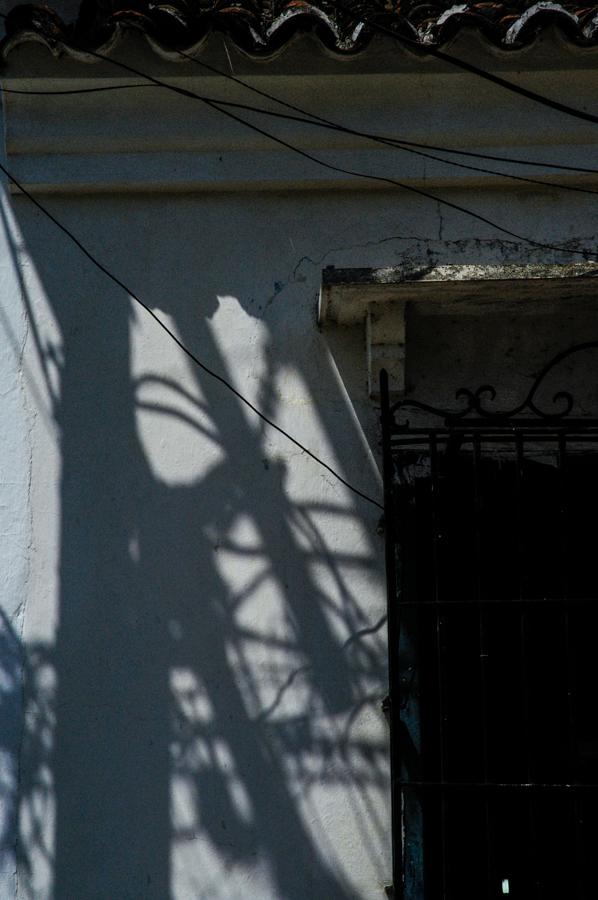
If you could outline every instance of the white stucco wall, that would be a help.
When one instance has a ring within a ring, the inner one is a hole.
[[[31,450],[24,351],[27,335],[27,321],[24,309],[18,302],[19,292],[18,276],[13,264],[8,234],[10,226],[2,228],[1,290],[8,303],[3,303],[0,314],[2,325],[2,415],[7,424],[2,430],[1,466],[2,496],[0,507],[2,542],[2,596],[1,627],[0,728],[2,735],[0,747],[0,830],[2,837],[0,848],[0,894],[13,897],[16,887],[14,844],[17,812],[18,767],[22,722],[23,633],[26,589],[30,568],[29,544],[31,529],[30,486]],[[12,216],[5,194],[2,199],[3,224],[12,223]]]
[[[6,855],[0,896],[27,898],[175,898],[179,900],[376,900],[390,879],[387,732],[379,704],[385,692],[384,581],[378,509],[356,497],[185,358],[141,309],[112,285],[25,198],[5,195],[1,242],[2,407],[3,659],[1,690],[3,820]],[[322,170],[182,99],[149,90],[64,99],[9,98],[6,114],[8,164],[82,241],[144,300],[202,360],[361,490],[380,500],[375,409],[367,397],[362,328],[318,332],[315,307],[323,267],[442,262],[567,261],[567,256],[502,238],[491,228],[408,194]],[[364,61],[320,64],[314,51],[309,78],[294,74],[293,58],[248,72],[263,88],[379,132],[408,127],[411,135],[571,160],[594,140],[590,126],[574,126],[511,99],[493,115],[491,88],[465,94],[463,76],[387,74],[384,55],[367,75]],[[327,159],[424,185],[538,240],[593,248],[596,228],[590,198],[432,168],[349,139],[278,124],[275,130]],[[22,48],[4,73],[12,85],[78,83],[112,72],[49,59],[43,50]],[[545,63],[528,78],[554,92],[560,79]],[[578,103],[591,94],[592,72],[582,67],[574,74]],[[221,80],[195,78],[189,84],[231,94]],[[147,54],[143,65],[167,69]]]

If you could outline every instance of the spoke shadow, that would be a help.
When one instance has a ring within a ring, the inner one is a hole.
[[[57,240],[18,203],[19,223],[61,335],[60,389],[53,402],[60,438],[60,593],[55,645],[14,646],[27,660],[20,808],[20,847],[23,896],[67,898],[233,898],[358,900],[340,849],[350,840],[375,872],[389,838],[382,799],[387,789],[386,737],[378,704],[385,691],[384,619],[372,618],[356,587],[378,580],[379,550],[358,539],[362,513],[343,495],[332,504],[309,484],[298,491],[291,462],[283,462],[269,432],[215,382],[178,364],[166,370],[143,346],[158,347],[129,303],[69,251],[69,267],[55,267],[46,242]],[[168,297],[141,262],[133,266],[142,296],[172,322],[178,335],[229,380],[238,377],[214,333],[218,286],[231,274],[217,270],[203,276],[197,260],[184,279],[173,274]],[[293,367],[310,392],[322,431],[337,427],[317,405],[323,381],[330,393],[335,377],[322,366],[316,379],[298,350],[289,360],[270,333],[265,340],[257,393],[264,412],[276,419],[280,410],[275,385]],[[109,242],[113,269],[127,271],[141,237],[132,236],[133,247]],[[175,259],[176,243],[170,238],[161,248],[162,256]],[[18,699],[16,691],[2,698],[1,717]],[[351,446],[338,451],[339,466],[350,465]],[[40,888],[44,866],[54,882],[50,891]]]

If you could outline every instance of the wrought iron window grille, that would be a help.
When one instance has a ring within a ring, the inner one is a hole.
[[[594,571],[595,511],[598,505],[598,418],[577,414],[574,393],[561,389],[547,403],[539,399],[548,377],[561,364],[583,351],[598,350],[598,341],[588,341],[558,353],[542,368],[522,402],[507,410],[496,406],[498,392],[489,385],[457,391],[455,409],[444,409],[410,398],[391,403],[386,372],[380,378],[389,649],[389,696],[387,702],[391,748],[391,797],[393,828],[393,896],[399,900],[462,900],[500,897],[587,900],[598,896],[598,874],[592,868],[593,847],[598,839],[598,702],[592,698],[598,683],[598,657],[592,641],[598,632],[598,577]]]

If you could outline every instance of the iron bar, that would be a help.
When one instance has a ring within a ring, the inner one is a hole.
[[[581,791],[598,789],[598,783],[582,783],[508,782],[460,781],[401,780],[400,784],[403,789],[434,789],[467,790],[471,789],[506,790],[539,790],[543,791],[554,790]]]
[[[484,781],[488,779],[489,761],[488,718],[488,664],[489,656],[487,618],[487,611],[482,600],[482,522],[481,469],[481,439],[479,433],[474,433],[472,442],[473,448],[473,483],[475,566],[475,596],[478,612],[479,656],[480,706],[482,768]],[[490,805],[487,796],[483,796],[487,866],[487,893],[489,900],[492,898],[492,888],[494,872]]]
[[[575,739],[576,726],[574,702],[574,670],[575,662],[571,644],[570,605],[568,602],[563,609],[563,635],[565,650],[566,694],[568,726],[567,765],[569,779],[574,780],[576,769],[575,760],[576,756]],[[561,563],[559,570],[561,580],[560,589],[561,596],[568,597],[568,555],[567,501],[566,434],[558,434],[557,468],[559,477],[559,540],[561,556]],[[583,836],[581,832],[581,809],[579,795],[574,794],[571,800],[571,813],[573,820],[573,829],[575,837],[575,878],[578,900],[584,900],[586,895],[583,883]]]
[[[525,556],[525,545],[522,521],[525,510],[524,493],[524,431],[517,431],[515,438],[515,500],[516,510],[515,523],[517,544],[515,570],[517,586],[517,596],[519,603],[520,655],[520,665],[522,729],[524,737],[526,778],[527,782],[533,782],[533,761],[531,725],[531,709],[528,664],[528,628],[527,613],[528,605],[521,603],[524,596],[524,578],[523,567]],[[529,849],[532,889],[537,897],[541,888],[538,873],[536,815],[533,793],[527,797],[527,822],[529,837]]]
[[[438,708],[438,746],[440,780],[445,781],[446,763],[445,726],[445,678],[442,629],[444,624],[440,608],[439,535],[439,488],[438,457],[436,440],[433,435],[430,440],[430,471],[432,544],[433,584],[435,605],[436,661]],[[440,843],[442,898],[446,898],[447,874],[447,848],[446,843],[447,809],[445,797],[443,793],[440,798],[440,806],[439,839]]]
[[[477,607],[478,603],[483,604],[488,609],[504,607],[515,608],[520,606],[537,607],[589,605],[598,605],[598,598],[578,597],[566,598],[545,598],[540,597],[536,598],[507,599],[507,600],[483,599],[479,601],[467,599],[445,600],[440,601],[430,600],[415,601],[403,600],[401,604],[402,608],[415,607],[438,606],[445,610],[464,607],[470,608]]]

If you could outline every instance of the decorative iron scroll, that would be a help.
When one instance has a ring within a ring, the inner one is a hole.
[[[477,416],[486,420],[492,420],[496,423],[506,423],[526,413],[532,414],[539,422],[556,423],[563,421],[572,411],[575,404],[574,396],[568,391],[557,391],[552,398],[553,405],[558,408],[551,411],[543,409],[536,403],[536,396],[548,374],[564,360],[582,351],[598,348],[598,339],[577,344],[555,355],[542,369],[535,379],[528,393],[520,404],[508,410],[496,410],[488,407],[488,402],[492,403],[497,398],[497,391],[493,386],[484,384],[475,390],[460,388],[456,393],[456,400],[462,399],[466,402],[461,409],[453,410],[444,409],[413,399],[402,399],[391,406],[389,410],[391,417],[395,417],[397,413],[407,409],[419,410],[443,418],[449,424],[465,423],[469,417]],[[402,423],[401,427],[409,427],[409,421]]]

